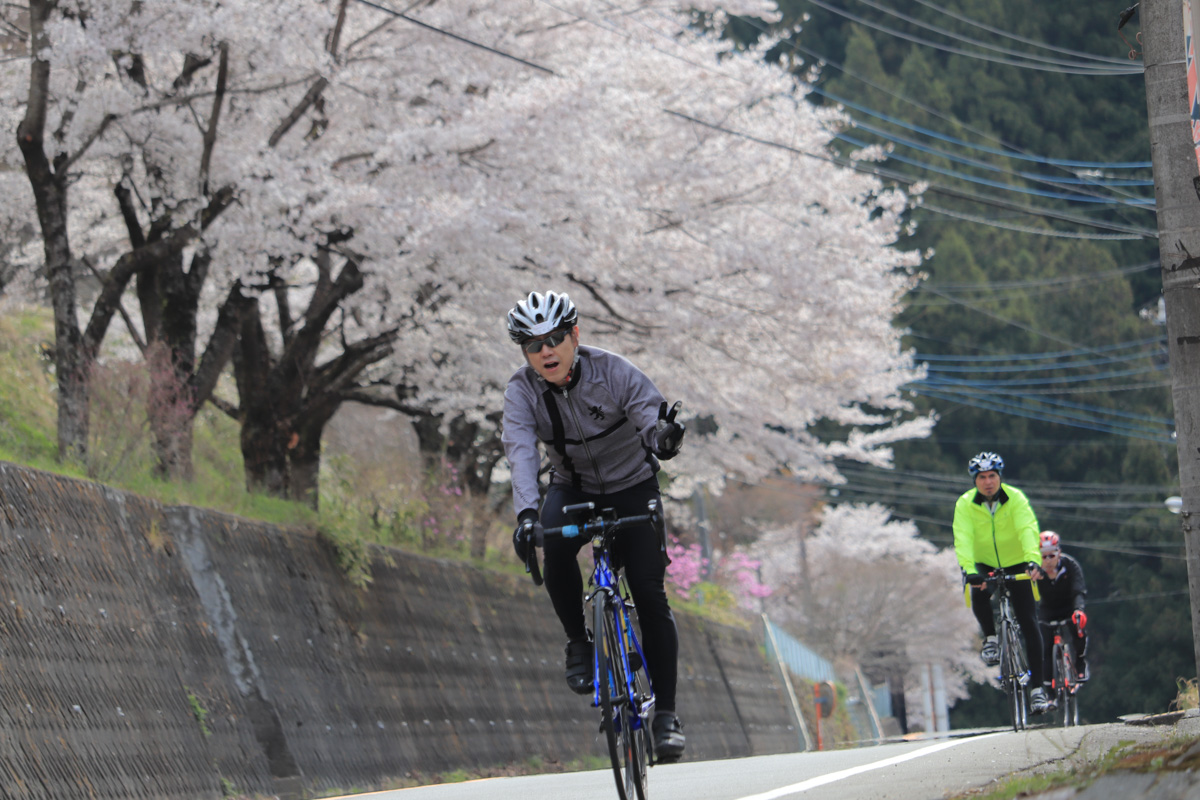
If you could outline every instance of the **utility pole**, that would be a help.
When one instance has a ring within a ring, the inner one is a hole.
[[[1185,542],[1195,660],[1200,675],[1200,470],[1200,244],[1200,170],[1191,125],[1184,18],[1184,0],[1143,0],[1139,7],[1160,254],[1176,432],[1176,441],[1182,503],[1180,518]]]

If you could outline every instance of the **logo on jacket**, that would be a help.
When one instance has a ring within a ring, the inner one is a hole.
[[[606,416],[601,407],[594,405],[588,409],[592,418],[596,420],[602,420],[606,418]]]

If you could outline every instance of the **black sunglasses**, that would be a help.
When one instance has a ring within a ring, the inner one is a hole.
[[[559,330],[548,334],[545,338],[539,339],[532,339],[525,342],[521,345],[524,351],[528,353],[539,353],[544,345],[552,349],[560,345],[571,332],[567,330]]]

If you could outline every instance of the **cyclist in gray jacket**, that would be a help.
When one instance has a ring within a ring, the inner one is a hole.
[[[505,392],[502,440],[511,469],[514,506],[519,521],[512,541],[518,556],[525,561],[530,536],[538,526],[557,527],[571,522],[562,515],[563,506],[592,501],[599,508],[614,508],[620,516],[643,514],[650,499],[661,499],[656,477],[660,461],[676,456],[685,430],[661,394],[650,379],[627,359],[602,349],[579,345],[578,311],[566,293],[531,293],[510,311],[507,318],[509,335],[521,347],[526,363],[511,376]],[[655,691],[657,712],[652,725],[657,759],[666,762],[680,758],[686,741],[675,710],[677,674],[678,634],[664,585],[666,557],[657,531],[648,523],[619,532],[613,553],[622,565],[637,609],[646,663]],[[576,556],[586,541],[580,538],[547,540],[544,546],[544,582],[566,635],[566,679],[571,690],[581,694],[591,693],[593,652],[583,610],[583,582]],[[539,504],[540,442],[551,466],[545,499]]]

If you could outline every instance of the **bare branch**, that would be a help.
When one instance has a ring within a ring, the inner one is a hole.
[[[133,322],[131,318],[124,308],[119,298],[115,306],[126,325],[128,331],[139,351],[144,356],[146,352],[147,346]],[[80,260],[86,266],[102,285],[106,283],[108,278],[96,268],[92,261],[89,257],[85,257]]]
[[[78,150],[59,165],[58,170],[61,173],[65,173],[76,162],[83,156],[90,147],[107,129],[110,124],[118,119],[118,115],[108,113],[97,127],[81,145]]]
[[[340,39],[344,26],[346,18],[346,13],[349,0],[340,0],[336,24],[327,41],[327,51],[336,58]]]
[[[209,190],[209,177],[212,153],[215,145],[222,105],[225,98],[228,69],[228,43],[222,42],[219,47],[219,63],[216,89],[209,121],[203,135],[203,148],[199,176],[202,195],[207,195]]]
[[[213,399],[213,392],[222,372],[231,359],[236,344],[242,316],[253,301],[243,295],[240,283],[234,283],[218,312],[218,320],[192,379],[193,397],[194,407],[198,408],[205,402]]]
[[[241,422],[241,411],[239,407],[224,399],[214,395],[207,397],[207,402],[213,405],[232,419]]]
[[[315,103],[328,84],[328,80],[324,77],[320,77],[310,88],[301,100],[284,119],[271,135],[268,140],[268,146],[274,148],[300,117]]]

